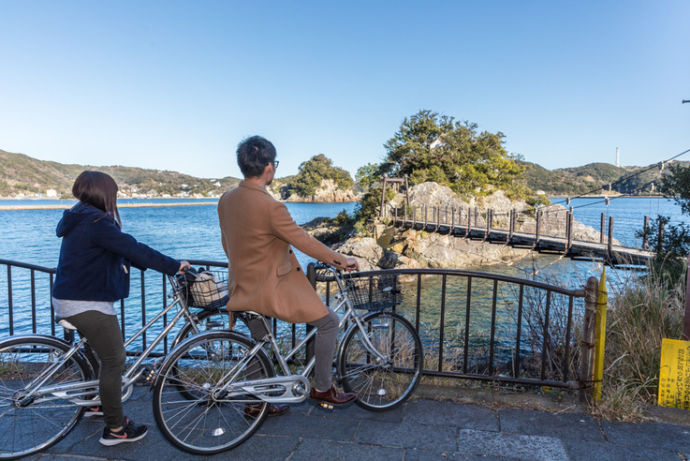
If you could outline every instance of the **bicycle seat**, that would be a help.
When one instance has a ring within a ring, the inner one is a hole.
[[[78,329],[75,326],[66,320],[56,316],[55,318],[55,322],[59,325],[68,330],[72,330],[75,331]]]

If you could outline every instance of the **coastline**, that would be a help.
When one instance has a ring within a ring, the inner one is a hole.
[[[145,203],[118,203],[118,208],[131,208],[154,207],[190,206],[202,206],[217,205],[217,201],[211,202],[205,201],[207,202],[200,202],[196,203],[192,202],[174,203],[153,203],[149,202]],[[51,205],[43,204],[41,205],[0,205],[0,211],[30,210],[70,209],[74,204],[61,204]]]

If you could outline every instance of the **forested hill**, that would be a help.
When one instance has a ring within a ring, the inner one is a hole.
[[[548,170],[535,163],[520,161],[526,168],[524,174],[527,185],[535,190],[542,190],[548,195],[565,195],[572,196],[584,194],[596,190],[594,193],[609,192],[609,184],[613,192],[625,194],[643,194],[656,193],[658,189],[658,180],[670,170],[666,168],[660,169],[657,165],[624,167],[619,167],[605,163],[592,163],[579,167]],[[690,162],[677,162],[687,167]]]
[[[119,166],[95,166],[68,164],[40,160],[21,154],[15,154],[0,150],[0,197],[22,197],[49,196],[67,198],[71,198],[71,187],[75,179],[80,172],[87,169],[102,171],[112,176],[118,184],[120,191],[124,196],[141,197],[214,197],[239,183],[239,178],[229,177],[214,179],[200,178],[172,171],[147,169]]]
[[[21,154],[15,154],[0,150],[0,197],[20,197],[51,196],[71,198],[71,185],[78,174],[85,169],[93,169],[108,173],[116,180],[123,195],[133,197],[216,197],[239,182],[239,178],[229,177],[213,179],[196,177],[172,171],[147,169],[119,166],[107,166],[103,167],[69,164],[40,160]],[[535,163],[520,161],[525,167],[524,177],[527,185],[534,190],[542,190],[548,195],[564,195],[575,196],[599,189],[596,193],[608,190],[611,183],[613,192],[640,194],[656,192],[655,181],[668,172],[668,167],[661,170],[655,166],[647,171],[648,167],[619,167],[604,163],[593,163],[579,167],[548,170]],[[276,186],[295,186],[297,176],[276,179]],[[690,162],[678,162],[687,167]],[[620,179],[633,175],[624,181]],[[348,182],[348,188],[353,186]]]

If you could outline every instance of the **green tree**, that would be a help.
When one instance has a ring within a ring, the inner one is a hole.
[[[380,166],[372,163],[368,163],[368,164],[359,168],[356,173],[355,178],[356,183],[363,189],[366,191],[371,187],[379,182],[381,177],[380,170]]]
[[[344,189],[352,188],[354,182],[349,173],[345,170],[341,168],[333,166],[332,161],[323,154],[318,154],[301,164],[297,175],[295,175],[287,185],[288,190],[303,196],[312,196],[320,186],[323,179],[329,179],[333,180],[337,187]]]
[[[521,180],[524,167],[515,161],[507,152],[503,146],[504,135],[500,132],[490,133],[486,131],[478,132],[476,123],[458,122],[454,118],[427,110],[421,110],[416,114],[404,120],[400,128],[384,146],[388,154],[380,169],[381,173],[393,176],[408,176],[412,185],[427,181],[432,181],[449,186],[454,191],[463,195],[484,195],[494,189],[503,189],[510,197],[521,198],[530,193]]]

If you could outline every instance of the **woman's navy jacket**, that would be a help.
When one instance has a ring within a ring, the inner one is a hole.
[[[121,231],[113,218],[101,210],[83,202],[79,202],[71,209],[65,211],[56,229],[57,237],[63,237],[56,276],[53,288],[53,296],[58,299],[100,301],[115,301],[129,296],[129,279],[130,263],[140,269],[150,268],[169,275],[175,274],[180,266],[180,262],[136,241],[132,236]]]

